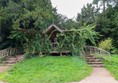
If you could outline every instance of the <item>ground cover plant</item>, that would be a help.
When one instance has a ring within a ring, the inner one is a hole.
[[[59,83],[80,81],[81,80],[90,74],[92,70],[92,68],[87,65],[84,60],[81,59],[81,58],[69,56],[45,56],[47,57],[43,57],[41,58],[37,57],[29,59],[25,59],[25,60],[17,64],[12,68],[8,70],[8,71],[1,74],[0,75],[0,80],[6,81],[10,83]]]
[[[118,81],[118,54],[115,54],[111,56],[111,59],[108,59],[104,61],[105,66],[111,73]]]

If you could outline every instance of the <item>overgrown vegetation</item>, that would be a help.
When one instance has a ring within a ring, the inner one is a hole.
[[[111,73],[118,81],[118,70],[117,72],[118,68],[118,54],[113,54],[115,55],[112,55],[110,59],[104,61],[105,66]],[[108,56],[108,58],[109,58],[109,57]]]
[[[0,49],[3,49],[10,46],[14,47],[18,46],[19,47],[21,46],[22,48],[22,43],[26,42],[25,41],[24,38],[26,39],[25,33],[23,32],[28,32],[29,30],[34,31],[34,30],[38,30],[42,29],[43,30],[47,28],[53,21],[54,20],[58,17],[56,11],[56,9],[52,7],[51,2],[50,0],[0,0],[0,33],[1,31],[0,39],[1,37],[0,44]],[[10,37],[8,36],[12,35],[16,36],[17,35],[17,38],[13,39],[8,38]],[[15,33],[19,33],[19,34],[15,34]],[[55,22],[58,21],[57,19]],[[32,38],[31,34],[30,35]],[[33,31],[32,33],[34,33]]]
[[[99,45],[99,47],[107,51],[110,51],[113,47],[112,43],[112,39],[109,38],[105,40],[100,42]]]
[[[30,44],[37,40],[36,39],[37,34],[33,34],[36,33],[43,33],[48,26],[52,23],[54,23],[62,29],[65,30],[79,29],[82,28],[84,29],[86,26],[84,25],[91,25],[91,24],[95,25],[95,26],[94,30],[98,32],[101,36],[100,35],[98,39],[96,39],[97,47],[99,43],[99,42],[104,40],[108,38],[111,38],[113,41],[114,52],[117,52],[118,48],[118,43],[117,39],[118,33],[117,34],[118,28],[118,1],[116,0],[93,0],[93,3],[88,4],[84,6],[83,7],[81,13],[79,13],[75,21],[72,19],[68,19],[67,17],[57,13],[56,10],[56,8],[52,7],[51,1],[49,0],[6,0],[0,0],[0,43],[0,49],[3,49],[11,46],[14,47],[25,47],[23,46],[24,44],[27,48],[26,44],[27,46],[30,40]],[[86,44],[90,45],[92,44],[88,41],[85,42],[88,43]],[[76,32],[73,32],[73,30],[71,34],[75,33],[74,34],[76,35]],[[44,50],[47,52],[48,51],[49,53],[49,49],[47,50],[48,49]],[[47,40],[46,39],[47,43],[48,38],[46,38]],[[40,49],[43,48],[42,45]],[[80,42],[85,43],[81,41],[80,41]],[[34,48],[30,48],[33,49],[34,51]],[[46,46],[45,46],[43,47],[48,47]],[[28,51],[29,50],[25,49],[26,50]],[[42,52],[38,53],[41,54],[41,53]]]
[[[111,53],[112,54],[118,54],[118,49],[117,48],[113,46],[113,40],[111,38],[107,38],[109,39],[105,39],[104,41],[99,42],[99,47]]]
[[[84,47],[86,46],[86,42],[87,40],[91,41],[95,46],[95,38],[97,38],[98,34],[93,30],[94,26],[83,26],[85,27],[81,27],[81,29],[74,29],[74,28],[58,35],[57,40],[61,40],[59,41],[57,41],[58,47],[58,49],[56,50],[61,51],[67,50],[68,52],[68,50],[72,52],[73,55],[80,55],[80,53],[82,53],[84,49]]]
[[[75,81],[77,82],[84,78],[90,74],[92,70],[91,67],[88,66],[81,58],[77,57],[61,56],[48,56],[41,58],[37,57],[30,59],[26,59],[23,61],[17,64],[8,70],[7,72],[0,74],[0,79],[11,83],[60,83],[71,82],[75,82]]]
[[[98,35],[99,34],[94,31],[94,29],[93,31],[94,27],[93,25],[87,25],[89,26],[84,26],[79,29],[74,28],[67,31],[65,31],[61,33],[58,34],[56,40],[57,40],[56,42],[57,44],[56,51],[61,52],[65,51],[69,51],[72,52],[73,55],[80,55],[80,52],[83,52],[83,50],[86,44],[87,39],[88,40],[91,41],[95,46],[95,37],[96,39]],[[15,32],[12,33],[11,38],[13,39],[17,39],[23,41],[21,40],[24,40],[25,41],[22,46],[24,47],[24,50],[26,57],[29,57],[34,55],[37,54],[41,56],[42,56],[43,53],[47,53],[50,54],[52,50],[53,47],[50,41],[50,35],[47,35],[43,30],[39,30],[39,31],[34,30],[33,34],[32,31],[33,30],[27,32],[20,32],[21,33],[22,33],[21,37],[20,36],[19,38],[19,32],[15,31]],[[51,35],[53,33],[52,31]]]
[[[100,36],[101,35],[96,41],[96,42],[98,46],[99,42],[104,40],[108,38],[111,38],[113,41],[113,48],[114,46],[117,51],[118,49],[118,40],[117,42],[118,38],[117,40],[118,36],[118,0],[93,0],[93,3],[88,4],[84,6],[83,7],[81,13],[79,13],[77,17],[77,21],[79,25],[79,26],[83,26],[84,24],[91,25],[89,24],[94,24],[96,25],[95,30],[95,31],[99,32]]]

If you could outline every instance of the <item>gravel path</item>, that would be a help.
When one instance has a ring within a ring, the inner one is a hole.
[[[74,83],[118,83],[118,81],[115,80],[108,71],[104,68],[94,68],[92,74],[83,80],[79,82],[71,82]]]

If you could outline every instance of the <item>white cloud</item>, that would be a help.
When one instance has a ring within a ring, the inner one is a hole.
[[[76,14],[81,12],[81,7],[82,9],[83,5],[87,5],[85,4],[90,3],[94,0],[50,0],[52,1],[52,5],[55,7],[57,7],[58,13],[60,13],[67,16],[68,18],[72,18],[77,16],[78,15]]]

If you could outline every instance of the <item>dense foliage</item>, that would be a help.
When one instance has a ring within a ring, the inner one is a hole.
[[[98,15],[98,10],[92,5],[94,4],[88,4],[85,6],[83,6],[82,10],[81,8],[81,13],[78,13],[77,18],[78,19],[76,19],[79,26],[83,26],[85,24],[90,24],[94,23],[97,15]]]
[[[52,23],[55,18],[56,20],[57,15],[56,13],[56,9],[54,8],[52,8],[51,1],[49,0],[34,0],[36,1],[32,0],[0,0],[0,28],[1,33],[0,38],[1,38],[0,43],[0,48],[3,48],[1,49],[8,47],[8,46],[12,46],[21,45],[21,39],[23,43],[25,39],[23,38],[26,38],[22,36],[26,35],[25,36],[29,34],[26,34],[27,30],[22,30],[24,31],[20,32],[21,29],[29,29],[38,30],[42,30],[46,28]],[[15,36],[17,35],[17,39],[16,38],[14,39],[10,39],[9,37],[10,35]],[[16,40],[18,39],[21,38],[19,42],[19,40]]]
[[[118,25],[117,27],[118,18],[117,20],[118,16],[117,18],[118,14],[117,16],[118,12],[118,7],[117,6],[113,7],[110,6],[106,11],[105,16],[104,18],[102,13],[99,17],[98,15],[98,18],[96,22],[96,31],[98,31],[102,36],[101,35],[100,40],[104,40],[106,38],[111,37],[113,39],[113,43],[116,48],[118,48],[117,44],[118,45],[117,37],[118,35],[118,31],[117,33],[118,29]]]
[[[79,28],[81,29],[74,29],[74,28],[69,30],[64,33],[62,33],[58,35],[57,40],[61,40],[59,41],[57,41],[58,47],[57,51],[58,50],[63,52],[64,50],[69,51],[71,51],[73,55],[80,55],[80,53],[82,53],[84,49],[84,48],[87,44],[86,43],[87,40],[91,41],[95,46],[95,38],[97,38],[98,34],[93,30],[94,26],[85,26],[83,27]]]
[[[86,26],[84,25],[91,25],[89,24],[95,25],[95,26],[94,30],[98,32],[100,35],[98,39],[96,39],[97,46],[101,41],[102,41],[108,38],[111,38],[113,41],[113,46],[117,51],[118,47],[118,0],[93,0],[93,3],[88,4],[82,7],[84,8],[81,9],[81,13],[79,13],[76,19],[76,21],[72,19],[68,19],[67,17],[57,13],[56,10],[56,8],[53,8],[50,0],[0,0],[0,49],[3,49],[11,46],[14,47],[23,47],[28,53],[29,55],[29,52],[35,53],[39,52],[40,55],[42,51],[42,49],[47,52],[49,53],[51,50],[51,45],[49,42],[49,36],[45,35],[44,39],[42,39],[42,34],[44,37],[43,33],[46,29],[51,23],[54,23],[62,29],[66,30],[70,30],[70,33],[65,33],[66,37],[64,38],[66,39],[61,42],[62,45],[66,40],[66,43],[68,39],[70,43],[71,42],[70,47],[76,48],[74,47],[76,46],[72,46],[72,43],[75,45],[77,41],[81,42],[82,44],[79,44],[83,47],[84,45],[85,41],[88,45],[92,45],[91,44],[88,39],[92,38],[88,35],[89,38],[85,38],[85,34],[83,37],[83,33],[84,31]],[[74,42],[71,41],[70,38],[74,38]],[[80,35],[82,33],[83,38],[81,41],[81,35]],[[64,47],[66,47],[65,46],[58,44],[59,46]],[[83,28],[84,30],[77,31],[80,29]],[[92,34],[91,30],[89,34]],[[38,45],[38,42],[42,42],[44,43],[39,43]],[[44,50],[44,48],[48,48],[46,49]],[[78,42],[77,45],[79,46]],[[30,46],[30,49],[26,49],[29,48]],[[83,43],[84,44],[83,46],[82,45]],[[72,30],[75,29],[77,30]],[[78,49],[77,47],[76,50]]]
[[[41,55],[44,53],[50,53],[52,49],[52,47],[49,37],[50,39],[50,36],[43,33],[49,25],[54,22],[56,24],[63,29],[68,30],[70,31],[66,33],[62,33],[59,35],[65,35],[62,37],[60,36],[58,39],[61,41],[57,42],[58,44],[57,50],[60,51],[68,50],[73,52],[74,53],[79,53],[83,48],[86,44],[86,40],[90,39],[93,43],[94,41],[94,36],[96,35],[94,31],[90,28],[93,26],[83,26],[82,29],[78,30],[78,23],[72,20],[73,19],[68,19],[67,17],[56,13],[56,9],[52,7],[51,2],[50,0],[16,0],[18,1],[13,0],[9,0],[5,1],[1,0],[0,13],[1,11],[0,20],[1,36],[0,40],[1,45],[1,49],[5,48],[9,46],[19,46],[23,47],[26,54],[27,55],[31,56],[37,53],[40,55]],[[65,46],[65,44],[66,43],[69,45]],[[70,49],[65,49],[68,48]]]
[[[100,36],[101,35],[97,41],[96,39],[96,43],[99,44],[99,42],[104,40],[108,38],[111,38],[113,41],[113,45],[117,50],[118,48],[118,40],[117,42],[118,38],[117,40],[118,36],[118,0],[93,0],[93,3],[89,4],[88,4],[82,8],[81,14],[80,12],[77,17],[77,21],[79,24],[79,26],[83,26],[83,24],[87,24],[87,25],[91,24],[95,24],[96,26],[95,31],[99,32]]]
[[[87,40],[91,41],[95,46],[95,37],[96,39],[98,34],[93,30],[94,26],[90,25],[92,26],[85,26],[80,28],[82,29],[74,29],[74,28],[69,30],[62,33],[59,33],[57,36],[55,43],[57,44],[56,48],[56,52],[57,51],[61,53],[65,51],[69,51],[72,52],[72,55],[80,55],[80,53],[82,53],[85,46],[86,46],[86,42]],[[27,40],[23,45],[26,57],[30,57],[36,54],[39,54],[41,57],[43,53],[51,53],[52,50],[53,52],[53,46],[51,42],[50,41],[50,36],[45,34],[42,32],[38,33],[35,33],[33,37],[32,38],[28,38],[27,36]]]

